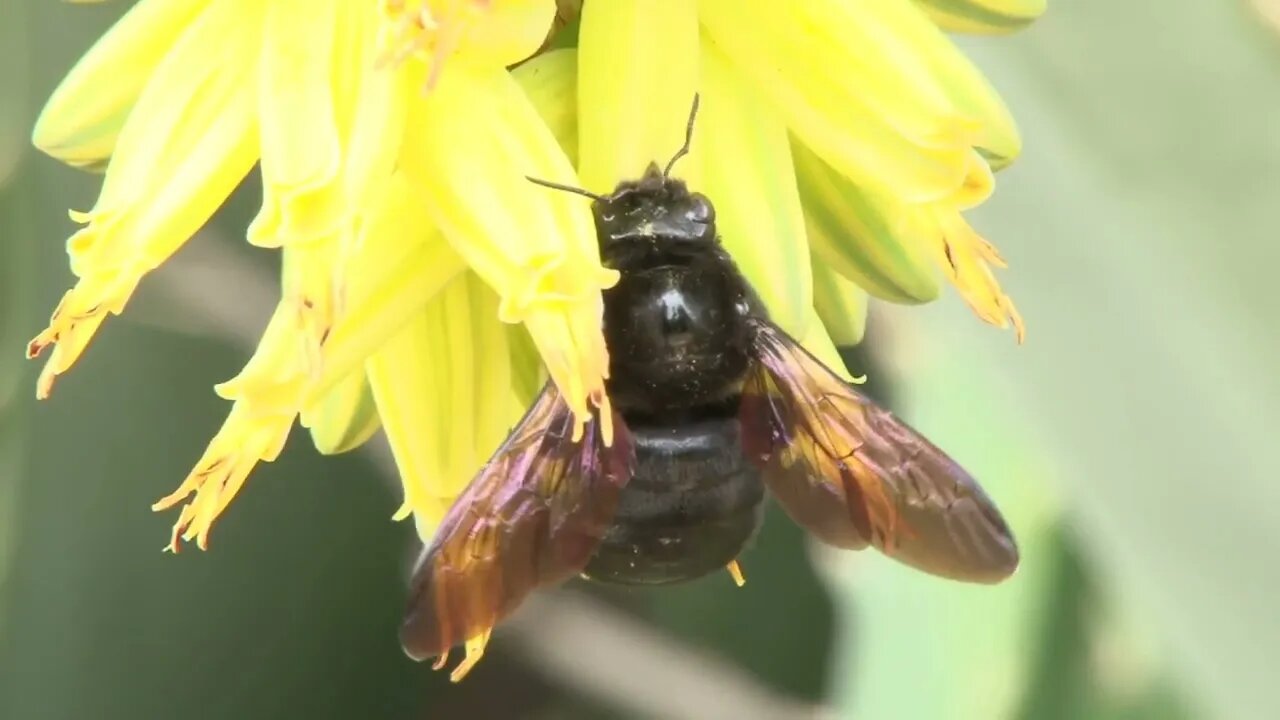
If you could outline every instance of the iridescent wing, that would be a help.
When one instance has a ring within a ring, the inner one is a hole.
[[[935,575],[971,582],[996,583],[1015,572],[1019,558],[1016,542],[998,510],[972,477],[926,438],[855,390],[781,330],[766,321],[757,321],[753,342],[755,364],[745,384],[740,414],[745,452],[761,467],[766,485],[792,519],[826,543],[840,548],[859,549],[871,544],[892,558]]]
[[[478,660],[492,628],[515,609],[532,590],[564,581],[584,569],[612,520],[620,492],[632,475],[635,459],[631,437],[620,415],[613,413],[613,444],[605,446],[598,417],[587,423],[581,440],[573,441],[574,417],[552,383],[548,383],[515,429],[451,507],[418,564],[413,577],[411,599],[400,634],[404,651],[417,660],[438,655],[442,666],[450,648],[466,642],[467,658],[452,675],[456,681]]]

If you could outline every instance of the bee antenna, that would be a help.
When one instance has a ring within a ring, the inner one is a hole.
[[[603,195],[596,194],[582,188],[572,186],[527,176],[526,179],[535,184],[557,190],[582,195],[597,201],[605,200]]]
[[[664,177],[669,176],[671,170],[677,161],[689,153],[690,149],[695,120],[699,107],[700,97],[698,93],[695,93],[686,128],[685,138],[683,146],[678,150],[668,163],[663,172]]]

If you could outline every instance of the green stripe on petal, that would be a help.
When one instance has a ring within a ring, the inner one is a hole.
[[[688,114],[697,87],[699,47],[697,15],[694,3],[681,0],[613,0],[586,3],[582,10],[578,67],[579,171],[583,186],[597,192],[610,192],[620,180],[640,176],[650,162],[665,163],[683,143]],[[696,167],[684,166],[681,174],[696,181]]]
[[[1005,34],[1025,28],[1046,11],[1047,0],[915,0],[942,29],[957,32],[979,34]]]
[[[129,114],[156,67],[177,41],[186,26],[209,5],[210,0],[140,0],[82,57],[54,91],[36,122],[32,140],[39,149],[70,165],[92,169],[102,169],[113,152],[120,132]]]
[[[884,193],[868,190],[845,179],[802,143],[792,142],[797,182],[801,192],[810,243],[815,257],[877,297],[894,302],[911,304],[929,302],[939,297],[940,289],[936,271],[927,252],[929,239],[924,228],[914,221],[915,210]]]
[[[836,345],[845,347],[860,344],[865,334],[869,298],[867,292],[859,286],[833,270],[830,265],[820,261],[815,257],[812,267],[814,288],[814,307],[829,336]]]
[[[701,56],[702,102],[693,137],[691,159],[702,164],[703,182],[692,188],[706,193],[716,207],[716,219],[722,242],[766,304],[775,323],[794,336],[804,334],[812,293],[805,224],[786,127],[771,107],[761,99],[711,43],[704,43]],[[682,175],[683,165],[677,164],[672,174]]]

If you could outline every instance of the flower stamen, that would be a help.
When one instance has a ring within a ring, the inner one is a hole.
[[[435,88],[446,59],[458,50],[471,27],[491,6],[491,0],[385,0],[383,11],[387,28],[380,40],[382,49],[377,64],[395,67],[414,57],[424,61],[427,66],[426,91]]]
[[[1025,327],[1021,316],[1011,298],[1004,293],[991,267],[1005,268],[1007,264],[996,248],[972,228],[957,211],[939,209],[933,215],[936,226],[934,250],[937,263],[965,301],[979,318],[1002,329],[1012,325],[1019,343],[1025,340]]]

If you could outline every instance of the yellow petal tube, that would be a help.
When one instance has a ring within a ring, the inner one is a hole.
[[[254,18],[260,16],[259,3],[252,0],[228,0],[210,5],[185,31],[153,74],[121,132],[99,198],[92,212],[72,216],[86,225],[68,241],[72,270],[81,279],[63,298],[46,329],[31,342],[27,352],[33,357],[50,344],[58,343],[38,382],[37,396],[47,397],[57,376],[74,364],[108,313],[119,314],[143,275],[161,264],[202,226],[253,165],[256,154],[256,98],[252,88],[242,81],[256,60],[261,39]]]
[[[283,298],[253,357],[237,377],[217,387],[220,396],[236,401],[229,416],[194,469],[175,492],[157,502],[152,509],[164,510],[195,494],[195,498],[184,507],[175,525],[169,549],[177,551],[179,538],[194,541],[203,549],[214,521],[242,485],[257,462],[274,460],[299,411],[315,417],[340,381],[361,370],[366,359],[389,340],[445,286],[464,270],[464,264],[431,226],[407,181],[393,179],[388,195],[359,222],[361,237],[350,245],[355,249],[347,260],[349,281],[347,305],[320,347],[316,363],[307,362],[303,350],[308,344],[299,336],[296,303]]]
[[[865,3],[818,0],[789,4],[785,13],[771,0],[698,0],[699,16],[708,35],[773,103],[794,133],[839,171],[865,187],[881,187],[913,203],[948,198],[962,183],[967,171],[967,154],[978,128],[977,121],[958,111],[919,56],[930,50],[907,41],[882,5],[899,4],[918,13],[908,0],[881,0]]]
[[[590,418],[590,403],[608,403],[603,387],[609,359],[601,330],[602,303],[600,290],[617,282],[617,273],[600,266],[594,227],[587,203],[580,197],[533,185],[526,176],[573,185],[577,181],[564,153],[517,83],[505,69],[465,65],[458,56],[430,93],[416,103],[409,120],[415,131],[407,137],[400,164],[420,188],[427,210],[460,255],[500,295],[499,316],[505,322],[525,322],[563,396],[582,423]]]
[[[193,19],[205,9],[211,0],[140,0],[82,57],[54,91],[35,124],[33,142],[37,148],[70,165],[93,170],[103,169],[114,150],[120,131],[153,71]]]
[[[585,187],[596,192],[610,192],[621,179],[640,177],[650,162],[664,164],[682,146],[689,111],[698,83],[699,42],[696,7],[687,0],[611,0],[586,3],[582,9],[578,63],[579,172]],[[682,161],[675,174],[698,185],[698,164]]]
[[[834,271],[831,267],[815,257],[812,267],[814,290],[814,308],[831,340],[838,346],[853,346],[861,342],[865,334],[869,298],[865,290]]]
[[[335,116],[335,106],[346,106],[354,97],[335,103],[333,76],[339,0],[271,0],[265,4],[264,43],[260,65],[259,96],[261,132],[261,171],[264,185],[262,210],[249,228],[248,239],[256,245],[271,247],[311,240],[336,233],[348,213],[340,199],[341,183],[336,181],[341,168],[343,148]]]
[[[752,92],[751,88],[711,43],[704,43],[701,55],[702,103],[693,136],[693,159],[703,166],[703,181],[692,189],[704,192],[715,204],[717,225],[724,245],[764,301],[775,323],[794,336],[804,335],[812,297],[808,243],[786,127],[771,107]]]
[[[1030,24],[1046,10],[1047,0],[915,0],[943,30],[966,33],[983,34],[1003,34],[1018,30]]]
[[[368,361],[368,375],[404,487],[405,499],[397,518],[413,513],[421,536],[428,540],[452,502],[496,448],[522,412],[512,388],[510,360],[506,330],[497,320],[498,297],[471,272],[459,276]]]

